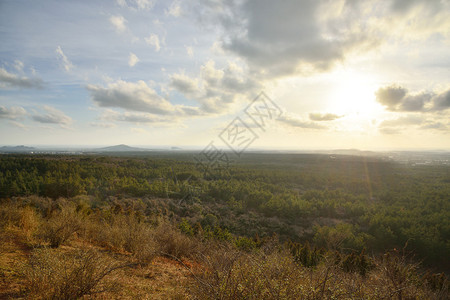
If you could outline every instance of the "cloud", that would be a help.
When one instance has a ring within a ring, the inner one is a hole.
[[[335,120],[342,117],[343,116],[329,113],[321,114],[323,113],[310,113],[309,116],[310,120],[315,121],[330,121]]]
[[[154,47],[156,52],[159,52],[161,47],[160,46],[160,40],[158,35],[152,33],[149,37],[145,38],[146,43]]]
[[[186,46],[186,51],[189,57],[192,58],[194,56],[194,52],[192,47],[190,46]]]
[[[19,119],[26,115],[27,114],[26,110],[22,107],[18,106],[14,107],[9,107],[9,108],[2,106],[0,106],[0,119],[7,119],[14,120]]]
[[[124,122],[138,124],[146,124],[159,125],[166,124],[175,125],[179,126],[179,122],[181,121],[181,118],[177,116],[158,116],[153,114],[147,113],[125,112],[119,112],[111,109],[107,109],[102,113],[100,117],[101,123],[96,123],[97,127],[106,127],[112,125],[114,128],[116,125],[110,122]]]
[[[449,124],[446,125],[446,124],[439,122],[431,122],[426,124],[425,124],[420,127],[420,129],[426,130],[430,130],[430,129],[434,130],[438,130],[448,132],[449,130]]]
[[[388,9],[389,15],[380,22],[374,23],[386,32],[393,28],[397,29],[390,32],[392,35],[400,39],[406,40],[411,39],[422,39],[432,35],[436,36],[440,34],[443,38],[450,33],[450,3],[447,1],[431,0],[427,1],[415,0],[393,0],[385,2],[390,4]]]
[[[103,120],[112,121],[129,122],[134,123],[155,123],[167,121],[169,119],[165,119],[159,116],[155,116],[154,114],[147,113],[143,113],[123,112],[123,113],[112,110],[107,110],[101,115],[101,119]]]
[[[112,123],[98,122],[92,122],[91,121],[90,126],[94,127],[105,128],[113,128],[117,127],[116,125]]]
[[[400,117],[396,119],[386,120],[380,123],[379,127],[401,127],[413,125],[418,125],[423,123],[424,121],[423,117],[416,115],[408,115],[406,116]]]
[[[170,85],[178,91],[184,95],[189,98],[193,98],[196,97],[197,93],[199,93],[199,85],[198,80],[190,77],[184,74],[174,74],[171,76],[171,80]]]
[[[10,124],[18,128],[25,130],[30,130],[28,129],[30,128],[25,125],[19,122],[15,121],[9,121]]]
[[[433,105],[433,109],[436,110],[445,110],[449,108],[450,108],[450,88],[449,90],[434,96],[432,99]]]
[[[390,135],[399,134],[403,133],[401,132],[403,131],[397,128],[381,127],[383,128],[379,128],[379,132],[383,134]]]
[[[261,87],[259,82],[251,78],[240,68],[234,64],[230,63],[226,68],[216,68],[214,61],[210,60],[200,67],[200,73],[197,77],[193,76],[189,76],[183,73],[173,74],[170,78],[170,87],[183,94],[186,98],[194,100],[200,104],[201,108],[204,112],[213,114],[226,112],[231,106],[241,100],[246,100],[253,99],[255,94],[260,91]]]
[[[32,115],[32,119],[37,122],[41,123],[52,124],[57,124],[63,126],[61,127],[66,127],[72,124],[72,118],[66,115],[66,114],[59,110],[55,108],[48,106],[43,106],[43,111],[44,109],[45,113],[36,113]]]
[[[244,59],[249,65],[251,70],[271,77],[319,72],[331,69],[335,64],[345,60],[350,53],[357,51],[368,51],[380,42],[368,26],[367,16],[368,12],[360,7],[356,1],[338,1],[334,2],[305,0],[306,1],[290,0],[285,1],[259,0],[250,0],[246,1],[228,1],[217,4],[209,4],[210,9],[200,9],[200,18],[221,24],[224,33],[221,39],[223,49],[235,54]]]
[[[66,72],[68,72],[74,67],[73,64],[72,64],[64,53],[61,47],[62,46],[58,46],[55,51],[57,53],[57,57],[59,62]]]
[[[426,118],[426,116],[422,114],[421,115],[415,114],[403,116],[393,119],[385,120],[380,123],[378,127],[379,131],[384,134],[397,134],[404,133],[411,130],[431,130],[448,131],[450,123],[445,118],[440,120],[434,116],[432,120]]]
[[[109,84],[105,87],[97,85],[88,85],[87,88],[90,93],[92,101],[101,107],[120,108],[131,111],[151,113],[151,114],[167,116],[182,116],[189,115],[191,116],[200,114],[198,108],[179,105],[173,105],[169,101],[162,97],[154,90],[148,86],[145,82],[141,80],[135,83],[120,80]],[[130,119],[135,115],[128,115],[125,121],[136,122],[140,121]]]
[[[326,129],[327,127],[317,123],[302,120],[301,118],[292,114],[283,114],[282,116],[277,119],[277,121],[282,122],[282,123],[291,127],[295,127],[307,129]]]
[[[131,128],[131,130],[133,133],[142,134],[148,134],[148,133],[145,129],[141,128]]]
[[[27,114],[27,112],[23,107],[19,106],[14,106],[9,108],[2,106],[0,106],[0,119],[7,119],[14,120],[19,119],[21,118]]]
[[[392,85],[392,86],[387,87],[383,88],[379,88],[375,94],[376,94],[376,98],[379,103],[385,106],[390,110],[395,110],[395,109],[405,96],[407,92],[407,90],[406,89],[399,86]]]
[[[121,33],[125,31],[126,30],[126,26],[125,23],[127,22],[125,18],[123,16],[120,15],[116,16],[112,16],[108,19],[115,28],[118,33]]]
[[[179,17],[182,13],[182,8],[181,10],[180,2],[176,0],[175,1],[174,0],[166,11],[165,9],[165,14],[168,15],[175,17]]]
[[[128,64],[130,67],[134,67],[137,63],[138,61],[139,63],[139,59],[134,53],[130,53],[129,60],[128,59]]]
[[[18,75],[10,73],[3,68],[0,68],[0,87],[5,88],[23,88],[32,89],[30,88],[40,89],[43,87],[43,83],[41,79],[36,77],[34,78],[22,77]]]
[[[15,60],[14,63],[14,68],[19,72],[23,72],[24,64],[23,62],[19,60]]]
[[[391,86],[379,88],[376,92],[376,100],[390,111],[405,112],[427,112],[443,110],[450,108],[450,90],[440,93],[422,91],[415,94],[410,93],[406,88],[395,85],[391,85]]]
[[[118,5],[122,7],[126,7],[133,10],[147,10],[151,9],[154,5],[154,1],[146,0],[117,0]]]
[[[394,41],[418,41],[431,37],[447,39],[450,37],[450,2],[435,0],[430,1],[414,0],[361,1],[295,0],[276,1],[268,0],[231,0],[229,1],[202,1],[190,10],[196,13],[201,23],[215,30],[219,24],[221,35],[219,42],[224,50],[241,58],[246,61],[251,71],[265,78],[275,78],[285,76],[308,75],[312,73],[327,71],[349,59],[374,51],[384,44]]]

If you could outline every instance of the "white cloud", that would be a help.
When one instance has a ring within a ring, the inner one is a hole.
[[[175,2],[174,0],[166,11],[165,10],[166,15],[169,15],[174,17],[178,17],[182,14],[182,10],[180,4],[181,3],[177,0],[175,0]]]
[[[117,4],[122,7],[126,7],[133,10],[147,10],[151,9],[154,5],[154,1],[148,0],[117,0]]]
[[[32,119],[35,121],[40,123],[55,124],[61,125],[63,127],[67,128],[68,126],[72,124],[72,118],[68,116],[63,112],[55,108],[45,105],[42,109],[46,112],[40,113],[36,113],[32,115]]]
[[[19,60],[15,60],[14,63],[14,68],[19,72],[23,72],[24,64],[23,62]]]
[[[90,126],[94,127],[105,128],[113,128],[117,127],[116,125],[112,123],[98,122],[92,122],[91,121]]]
[[[27,114],[26,110],[22,107],[18,106],[14,107],[9,107],[9,108],[2,106],[0,106],[0,119],[6,119],[15,120],[21,118]]]
[[[10,124],[18,128],[25,130],[29,130],[29,127],[19,122],[15,121],[9,121],[9,125]]]
[[[174,116],[199,115],[200,111],[195,107],[191,107],[180,105],[174,105],[160,95],[143,81],[141,80],[135,83],[120,80],[109,84],[105,87],[97,85],[88,85],[87,88],[91,95],[92,101],[101,107],[120,108],[131,111],[142,112],[158,115],[176,117]],[[137,119],[131,120],[137,116],[135,115],[125,115],[125,121],[133,121],[140,122]],[[145,119],[148,119],[146,115]]]
[[[34,78],[22,77],[18,75],[10,73],[3,68],[0,68],[0,87],[3,88],[33,88],[40,89],[43,87],[43,83],[41,79],[36,77]]]
[[[304,120],[300,117],[294,114],[290,113],[285,113],[280,117],[276,120],[290,127],[295,127],[307,129],[327,129],[327,127],[317,123],[309,121]]]
[[[328,113],[310,113],[309,116],[310,120],[315,121],[330,121],[338,119],[344,116]]]
[[[59,62],[66,72],[68,72],[74,67],[73,64],[72,64],[64,53],[61,47],[62,46],[58,46],[55,51],[57,53],[57,57]]]
[[[112,109],[108,109],[101,114],[100,119],[111,122],[119,122],[142,123],[154,123],[165,122],[169,120],[169,118],[160,117],[154,114],[148,113],[124,112],[118,112]]]
[[[210,60],[201,67],[200,75],[196,78],[193,76],[189,76],[183,73],[173,74],[170,78],[170,86],[184,95],[186,98],[194,100],[201,104],[201,109],[207,113],[222,113],[227,111],[232,105],[237,103],[239,100],[246,101],[253,98],[260,91],[261,87],[260,83],[255,80],[248,77],[242,69],[238,68],[233,64],[229,64],[226,68],[216,68],[214,61]]]
[[[122,33],[123,32],[126,30],[126,26],[125,23],[127,22],[125,18],[123,16],[119,15],[115,16],[112,16],[108,19],[115,28],[118,33]]]
[[[380,123],[379,127],[397,127],[414,125],[418,125],[423,123],[424,122],[424,118],[420,116],[416,115],[406,115],[408,116],[404,116],[394,119],[392,119],[386,120]]]
[[[403,132],[401,129],[388,127],[381,127],[383,128],[379,128],[379,132],[383,134],[389,135],[400,134]]]
[[[148,134],[148,133],[145,129],[141,128],[131,128],[131,130],[133,133],[142,134]]]
[[[184,46],[186,47],[186,51],[189,57],[192,58],[193,58],[194,54],[194,52],[193,47],[189,46]]]
[[[156,52],[159,52],[161,47],[160,46],[160,40],[158,35],[152,33],[149,37],[145,38],[146,43],[154,47]]]
[[[427,1],[413,0],[393,0],[385,2],[390,6],[384,11],[384,15],[377,20],[373,25],[378,27],[380,31],[393,36],[400,40],[414,40],[425,39],[432,35],[436,36],[439,35],[444,38],[450,38],[450,2],[446,1],[432,0]]]
[[[405,134],[410,132],[413,130],[428,130],[426,131],[434,130],[448,132],[450,121],[446,116],[434,115],[432,119],[428,118],[430,116],[423,114],[416,113],[412,114],[402,115],[394,119],[385,120],[380,123],[378,127],[379,131],[384,134]]]
[[[129,60],[128,59],[128,64],[130,67],[134,67],[137,63],[138,61],[139,63],[139,59],[134,53],[130,53]]]

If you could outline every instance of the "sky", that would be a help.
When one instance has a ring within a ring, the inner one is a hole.
[[[346,0],[167,0],[62,0],[0,0],[0,145],[111,145],[203,147],[213,143],[218,147],[239,147],[247,149],[287,149],[291,150],[356,148],[366,150],[401,149],[431,149],[450,150],[450,0]]]

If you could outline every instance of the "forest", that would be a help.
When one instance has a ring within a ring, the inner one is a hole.
[[[206,170],[192,159],[192,153],[186,152],[168,154],[162,153],[144,153],[80,155],[23,155],[13,154],[0,156],[0,199],[2,206],[15,205],[32,208],[46,219],[67,200],[86,216],[102,216],[102,220],[118,214],[155,224],[162,218],[174,226],[184,236],[226,241],[242,251],[257,251],[273,239],[285,247],[297,261],[308,267],[320,265],[327,253],[333,253],[334,260],[347,261],[347,269],[357,268],[362,275],[370,270],[370,260],[393,251],[405,254],[410,262],[419,264],[418,270],[450,273],[450,169],[444,165],[409,165],[374,157],[314,154],[248,153],[238,160],[232,161],[224,168]],[[65,239],[50,240],[50,246],[59,246]]]
[[[383,251],[407,245],[426,265],[450,270],[449,258],[446,254],[450,253],[450,169],[446,166],[407,166],[371,158],[346,156],[331,158],[325,155],[291,154],[249,154],[236,164],[230,165],[228,174],[206,174],[186,155],[180,159],[172,158],[96,156],[1,156],[0,161],[0,198],[35,195],[56,199],[60,197],[70,198],[80,195],[91,196],[91,205],[95,208],[105,202],[114,202],[124,206],[129,202],[138,207],[144,214],[157,213],[169,215],[186,220],[192,225],[199,223],[223,228],[234,234],[252,237],[256,235],[263,237],[276,233],[284,240],[313,242],[319,246],[356,250]],[[155,202],[152,198],[161,199]]]

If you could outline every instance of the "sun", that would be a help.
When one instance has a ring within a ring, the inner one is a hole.
[[[344,69],[333,73],[331,79],[333,83],[328,95],[328,109],[333,112],[343,115],[363,115],[367,117],[376,117],[377,114],[381,112],[382,108],[380,104],[376,102],[375,93],[378,88],[378,83],[377,76],[374,74],[360,72],[353,70],[348,70]]]

